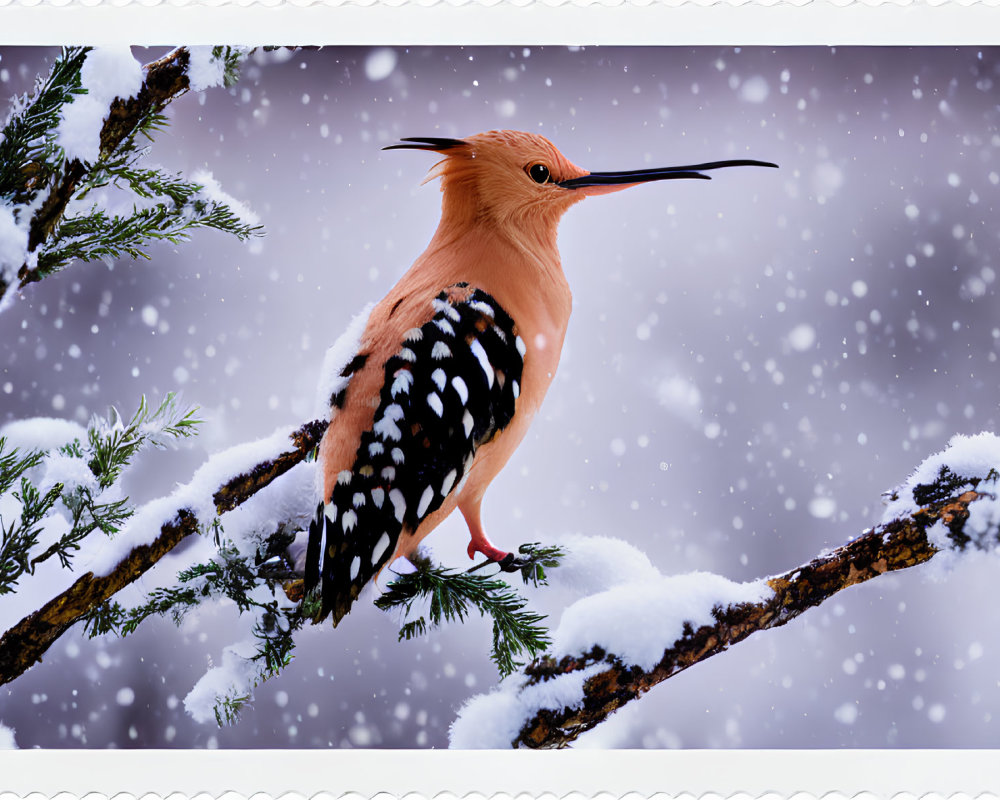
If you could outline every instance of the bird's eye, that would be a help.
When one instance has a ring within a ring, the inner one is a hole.
[[[543,184],[549,181],[550,177],[550,173],[548,168],[545,164],[539,163],[534,163],[526,167],[526,171],[532,180],[539,184]]]

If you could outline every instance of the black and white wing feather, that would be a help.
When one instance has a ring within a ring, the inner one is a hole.
[[[310,530],[306,562],[306,590],[320,586],[323,606],[316,622],[332,613],[335,626],[344,617],[366,583],[388,562],[403,531],[413,531],[442,505],[449,495],[462,489],[477,450],[511,422],[519,394],[525,347],[510,316],[485,292],[473,288],[463,300],[453,300],[445,290],[433,300],[427,323],[408,331],[398,351],[384,363],[384,378],[372,427],[363,433],[352,469],[341,471],[328,502],[319,506]]]

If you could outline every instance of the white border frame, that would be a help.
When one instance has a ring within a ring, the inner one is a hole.
[[[136,751],[36,750],[0,754],[0,800],[40,795],[52,798],[65,791],[78,797],[93,794],[109,798],[121,793],[133,796],[178,794],[189,798],[204,794],[219,798],[224,794],[337,798],[416,795],[427,799],[442,796],[542,795],[620,798],[631,796],[783,798],[836,796],[849,798],[954,797],[990,798],[1000,796],[1000,760],[996,751],[888,750],[790,751],[786,750],[594,751],[590,750],[483,752],[396,750],[304,750]]]
[[[136,45],[215,44],[221,41],[244,44],[371,44],[490,45],[514,43],[528,45],[905,45],[1000,45],[1000,0],[961,3],[956,0],[863,2],[836,0],[708,2],[704,0],[644,0],[637,2],[606,0],[562,0],[491,0],[490,5],[472,0],[292,0],[288,3],[208,0],[202,6],[194,0],[107,0],[0,0],[0,40],[9,45],[80,43],[83,30],[87,44],[101,44],[126,41]]]

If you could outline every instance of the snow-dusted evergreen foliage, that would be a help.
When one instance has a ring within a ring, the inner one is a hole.
[[[662,657],[664,652],[690,628],[712,623],[714,609],[746,602],[755,602],[772,593],[764,579],[740,585],[718,575],[700,572],[666,576],[650,564],[645,554],[625,541],[611,538],[573,536],[565,543],[571,554],[555,574],[554,584],[576,590],[581,596],[566,607],[553,630],[548,652],[555,660],[569,655],[586,662],[585,654],[598,647],[621,662],[649,671]],[[463,706],[451,728],[450,745],[456,749],[508,748],[525,723],[541,711],[580,707],[585,699],[584,682],[608,668],[599,660],[595,664],[541,681],[532,681],[525,672],[516,673],[491,692],[473,697]]]
[[[126,423],[114,407],[107,418],[94,418],[84,437],[76,437],[51,450],[12,445],[0,431],[0,595],[28,589],[19,584],[49,559],[56,558],[63,569],[72,570],[76,556],[88,545],[84,542],[95,532],[112,539],[134,511],[118,485],[121,475],[138,452],[148,446],[163,446],[167,440],[192,436],[198,423],[193,410],[181,411],[172,393],[152,412],[143,397],[135,414]],[[20,439],[30,441],[29,429],[46,429],[50,420],[37,419],[29,426],[22,424],[15,428]],[[103,547],[103,538],[89,541],[91,555]],[[1,619],[8,624],[14,622],[2,614]]]
[[[176,243],[186,240],[194,229],[206,227],[229,233],[243,239],[261,234],[256,218],[241,212],[207,175],[191,180],[145,164],[154,134],[167,124],[162,109],[174,94],[152,89],[144,83],[145,71],[127,47],[107,48],[67,47],[53,65],[48,76],[38,79],[33,94],[15,97],[0,135],[0,311],[11,304],[14,292],[63,269],[73,262],[147,257],[150,243],[161,240]],[[212,83],[200,78],[194,86],[229,85],[236,81],[245,50],[217,47],[199,56],[200,73],[212,65],[219,77]],[[191,59],[183,48],[171,54],[181,67],[177,93],[190,84],[182,69]]]
[[[122,482],[139,451],[193,435],[200,422],[170,394],[154,411],[143,398],[136,413],[127,421],[113,408],[107,418],[94,418],[84,436],[76,436],[53,449],[38,449],[31,444],[76,432],[56,420],[40,419],[15,423],[0,431],[0,594],[17,594],[16,600],[0,607],[0,630],[13,629],[19,618],[45,603],[61,587],[68,587],[82,573],[109,574],[140,547],[151,544],[161,528],[194,509],[200,538],[176,577],[162,574],[143,588],[92,607],[82,618],[89,636],[132,633],[149,616],[169,614],[178,624],[197,605],[224,599],[237,605],[246,641],[223,660],[241,678],[236,692],[231,679],[221,685],[218,669],[210,671],[209,685],[223,686],[217,694],[200,685],[194,689],[188,708],[197,720],[235,721],[238,709],[259,682],[278,673],[290,661],[294,632],[310,617],[311,602],[289,602],[280,583],[296,576],[280,554],[291,541],[302,509],[311,508],[313,477],[310,463],[299,464],[233,513],[224,526],[216,514],[212,495],[224,481],[250,473],[263,457],[279,452],[288,432],[219,454],[200,470],[191,484],[137,509],[123,494]],[[9,429],[21,444],[20,449],[3,436]]]
[[[401,609],[405,620],[398,635],[401,640],[423,635],[446,622],[463,622],[473,608],[494,621],[491,658],[504,678],[523,664],[515,659],[523,652],[535,659],[552,644],[547,630],[540,624],[546,617],[524,609],[528,603],[506,583],[495,575],[475,574],[484,566],[496,566],[485,561],[463,572],[444,568],[432,563],[429,558],[419,554],[411,559],[413,571],[399,574],[389,583],[387,591],[376,600],[376,605],[384,610]],[[545,547],[536,543],[521,545],[515,563],[524,583],[537,587],[547,583],[545,568],[557,567],[565,551],[557,547]],[[414,606],[427,605],[424,613],[414,617]]]
[[[224,191],[210,173],[198,172],[192,180],[145,164],[154,136],[168,124],[161,110],[177,93],[235,84],[247,50],[227,47],[179,49],[144,69],[126,47],[108,48],[64,47],[47,76],[38,78],[33,92],[14,99],[0,135],[0,310],[9,307],[15,292],[78,261],[146,256],[149,244],[161,240],[179,244],[197,227],[211,227],[244,239],[262,233],[255,215]],[[10,422],[0,433],[0,594],[10,597],[0,611],[0,629],[8,630],[87,570],[100,576],[112,570],[137,546],[148,542],[179,509],[175,505],[162,520],[162,503],[135,508],[123,490],[123,477],[139,451],[193,435],[199,422],[170,392],[155,410],[142,397],[137,411],[127,420],[113,407],[106,418],[94,418],[86,429],[63,420],[43,418]],[[266,552],[236,546],[226,537],[214,511],[198,521],[216,556],[182,570],[173,585],[157,587],[130,605],[111,599],[92,608],[83,616],[88,633],[131,633],[144,618],[169,612],[179,620],[192,605],[222,595],[255,614],[251,624],[263,675],[272,674],[288,661],[290,623],[280,622]],[[149,71],[172,69],[173,84],[166,89],[145,84]],[[218,718],[231,718],[236,708],[231,698],[219,698]],[[267,548],[284,540],[268,530]]]

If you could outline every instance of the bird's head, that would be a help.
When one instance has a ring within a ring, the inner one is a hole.
[[[428,179],[441,176],[445,202],[444,212],[464,221],[489,220],[520,230],[529,230],[537,226],[554,229],[561,215],[572,205],[587,196],[609,193],[647,182],[670,179],[710,179],[704,171],[733,166],[778,166],[768,162],[749,160],[727,160],[687,166],[642,169],[624,172],[590,172],[572,163],[544,136],[525,132],[500,130],[478,134],[462,139],[440,138],[406,138],[383,149],[412,149],[436,152],[445,156],[432,170]]]

